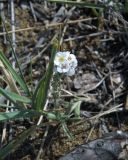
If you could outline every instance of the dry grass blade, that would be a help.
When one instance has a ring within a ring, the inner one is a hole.
[[[20,92],[16,85],[16,84],[12,76],[4,66],[2,62],[0,60],[0,67],[3,74],[5,78],[6,83],[9,85],[11,91],[12,91],[18,94],[19,96],[20,94]]]
[[[123,103],[122,103],[118,105],[114,107],[113,107],[110,109],[106,111],[102,112],[101,112],[97,115],[90,118],[91,119],[96,119],[94,118],[98,119],[103,116],[114,112],[121,111],[123,109],[119,107],[123,106]]]

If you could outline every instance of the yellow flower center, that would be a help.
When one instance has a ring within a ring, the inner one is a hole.
[[[59,62],[64,62],[65,58],[62,56],[61,55],[58,59]]]

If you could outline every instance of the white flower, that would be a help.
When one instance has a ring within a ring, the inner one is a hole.
[[[71,76],[75,74],[75,68],[70,68],[66,74],[66,75]]]
[[[70,54],[68,57],[67,62],[68,60],[69,64],[72,68],[76,68],[77,66],[77,60],[74,54]]]
[[[71,76],[75,74],[75,69],[77,66],[77,60],[75,56],[75,55],[69,53],[71,52],[67,51],[65,52],[58,52],[57,51],[56,56],[54,61],[55,67],[56,72],[62,73],[66,73],[64,74]]]
[[[61,73],[65,73],[68,72],[70,67],[68,62],[64,62],[60,64],[57,66],[57,72]]]
[[[70,52],[66,51],[68,52],[57,52],[56,55],[54,62],[55,65],[61,65],[59,64],[64,63],[70,54]]]

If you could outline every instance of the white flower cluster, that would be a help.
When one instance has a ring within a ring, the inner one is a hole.
[[[71,76],[75,74],[75,68],[77,67],[77,63],[78,63],[76,58],[74,54],[70,54],[70,52],[68,51],[64,51],[66,52],[57,52],[55,58],[54,63],[56,72],[60,73],[64,73],[69,76]]]

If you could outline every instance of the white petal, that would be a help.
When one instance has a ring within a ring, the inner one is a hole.
[[[72,69],[68,69],[70,70],[66,73],[66,75],[71,76],[73,76],[75,73],[75,69],[73,67]]]
[[[66,51],[68,52],[57,52],[55,57],[54,64],[56,65],[60,65],[60,64],[65,62],[67,59],[67,58],[70,54],[70,52]]]
[[[70,65],[71,68],[76,68],[78,64],[77,59],[73,59],[75,60],[71,62]]]
[[[70,52],[68,51],[66,51],[62,53],[66,56],[66,57],[70,55]]]
[[[64,73],[68,72],[68,71],[70,68],[70,66],[68,62],[67,61],[63,63],[61,63],[61,64],[57,66],[57,71],[60,73]]]
[[[69,68],[63,68],[59,66],[57,68],[57,72],[61,73],[65,73],[69,71]]]
[[[69,56],[70,54],[70,52],[68,51],[64,52],[58,52],[57,51],[56,56]]]
[[[75,69],[78,63],[75,55],[74,54],[70,54],[70,52],[68,51],[64,52],[57,52],[55,58],[54,62],[55,66],[55,71],[60,73],[64,73],[70,76],[74,75],[75,73]]]
[[[72,61],[77,58],[76,57],[74,54],[70,54],[68,57],[69,62],[70,61]]]

